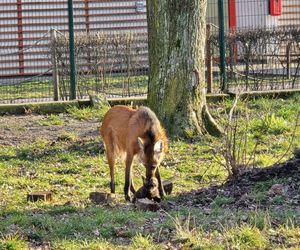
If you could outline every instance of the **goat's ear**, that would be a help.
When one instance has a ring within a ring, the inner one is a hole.
[[[163,141],[161,140],[159,140],[155,143],[154,148],[154,152],[157,153],[161,153],[163,150]]]
[[[144,150],[144,140],[143,142],[142,138],[138,137],[138,143],[141,150]]]

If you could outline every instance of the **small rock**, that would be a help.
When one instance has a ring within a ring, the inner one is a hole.
[[[246,215],[242,215],[241,217],[241,221],[246,222],[248,220],[248,216]]]
[[[137,190],[138,191],[134,194],[133,201],[134,202],[138,199],[149,198],[147,199],[153,200],[157,202],[160,202],[161,200],[158,187],[158,182],[157,178],[153,177],[149,179],[142,177],[143,181],[143,186]]]
[[[115,199],[115,194],[110,193],[98,192],[91,192],[89,197],[91,201],[97,204],[103,204],[112,203]]]
[[[40,192],[37,192],[31,193],[27,195],[27,201],[35,202],[40,200],[47,201],[52,201],[53,197],[53,196],[52,192],[44,191]]]
[[[161,208],[160,204],[146,198],[142,199],[137,199],[135,203],[135,207],[141,210],[146,211],[153,211],[153,212],[157,211]]]
[[[288,187],[287,187],[282,184],[275,184],[268,190],[268,194],[271,195],[284,195],[287,191]]]
[[[95,236],[100,236],[100,231],[97,229],[96,228],[93,232]]]

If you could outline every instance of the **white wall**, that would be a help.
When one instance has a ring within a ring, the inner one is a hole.
[[[236,0],[236,7],[237,25],[237,29],[260,28],[265,28],[265,27],[269,28],[278,26],[278,16],[273,16],[269,15],[269,3],[268,5],[269,0]]]

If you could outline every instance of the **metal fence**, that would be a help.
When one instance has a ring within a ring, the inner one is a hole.
[[[0,103],[34,102],[39,101],[64,100],[69,99],[70,92],[68,38],[68,0],[63,0],[1,0],[0,5]],[[146,1],[120,0],[73,0],[74,26],[76,41],[77,89],[78,98],[87,98],[89,94],[96,92],[105,92],[113,96],[120,96],[142,94],[147,93],[147,74],[148,70],[147,41]],[[53,48],[54,44],[60,47]]]
[[[251,91],[258,90],[300,88],[300,29],[300,0],[207,0],[207,35],[206,60],[207,92],[221,92],[222,79],[226,79],[224,91]],[[68,18],[68,0],[63,0],[1,0],[0,8],[0,103],[32,102],[69,99],[70,89]],[[88,98],[89,94],[104,93],[111,97],[142,95],[147,94],[148,66],[146,1],[120,0],[73,0],[74,12],[75,48],[77,75],[77,98]],[[224,40],[219,40],[219,2],[224,3]],[[221,58],[219,48],[225,44],[225,78],[220,69]]]
[[[226,55],[224,59],[225,69],[225,87],[224,91],[228,92],[257,91],[287,89],[300,89],[300,0],[232,0],[224,1],[225,17],[225,36],[223,41],[219,38],[218,0],[209,1],[208,13],[207,38],[206,58],[208,90],[210,92],[219,92],[223,76],[221,75],[220,64],[221,57],[219,51],[221,44],[225,44]]]

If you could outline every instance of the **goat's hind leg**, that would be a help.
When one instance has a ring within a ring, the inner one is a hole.
[[[116,158],[116,150],[114,140],[113,132],[111,129],[108,133],[107,137],[103,140],[105,141],[106,153],[107,158],[110,171],[110,176],[111,180],[110,185],[111,193],[115,193],[115,179],[114,175],[115,171],[114,170]]]

